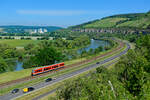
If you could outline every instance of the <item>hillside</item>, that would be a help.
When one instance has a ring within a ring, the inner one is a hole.
[[[138,39],[134,50],[129,50],[127,54],[121,57],[117,63],[110,67],[102,66],[98,67],[95,72],[88,73],[85,77],[81,77],[75,80],[70,80],[63,85],[58,89],[56,97],[50,98],[48,99],[51,100],[150,100],[150,69],[150,59],[149,55],[150,49],[150,36],[149,34],[139,37]]]
[[[53,26],[25,26],[15,25],[11,25],[9,26],[0,26],[0,32],[3,33],[37,33],[41,31],[46,32],[50,32],[55,31],[63,28],[59,27]]]
[[[96,20],[82,24],[81,25],[73,26],[72,28],[96,28],[96,29],[99,28],[131,28],[135,29],[133,28],[142,29],[150,29],[150,12],[146,13],[140,13],[124,14],[116,15],[107,17],[97,20]]]

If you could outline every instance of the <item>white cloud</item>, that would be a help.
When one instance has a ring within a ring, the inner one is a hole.
[[[88,14],[102,14],[113,13],[113,11],[98,10],[18,10],[16,11],[18,14],[27,15],[39,15],[54,16],[65,16],[78,15],[82,15],[85,14],[83,15]]]
[[[55,16],[66,16],[75,15],[86,14],[87,12],[86,11],[78,10],[18,10],[17,12],[18,14],[31,15],[42,15]]]

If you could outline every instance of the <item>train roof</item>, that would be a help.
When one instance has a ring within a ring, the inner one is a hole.
[[[60,62],[62,63],[58,63],[50,65],[49,65],[38,67],[32,70],[35,70],[41,68],[50,66],[63,63],[65,62]]]

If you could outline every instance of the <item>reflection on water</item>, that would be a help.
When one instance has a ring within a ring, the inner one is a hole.
[[[21,67],[23,66],[23,62],[17,60],[16,63],[16,67],[15,71],[19,71],[25,68]]]
[[[103,49],[104,51],[104,47],[110,44],[109,43],[109,42],[102,40],[95,40],[91,39],[91,44],[84,48],[77,50],[77,53],[81,54],[83,50],[89,51],[90,49],[94,49],[93,50],[99,47],[100,45]],[[19,71],[25,68],[21,67],[23,66],[23,62],[22,61],[18,61],[18,59],[16,62],[15,71]],[[71,56],[67,56],[70,57],[71,59]]]
[[[77,50],[79,51],[77,51],[80,55],[84,49],[85,50],[88,52],[90,49],[94,49],[93,50],[99,47],[100,45],[103,49],[104,51],[104,47],[110,44],[109,43],[109,42],[102,40],[95,40],[91,39],[91,44],[88,46],[84,48]]]

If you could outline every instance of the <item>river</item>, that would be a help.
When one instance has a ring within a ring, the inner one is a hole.
[[[83,50],[89,51],[90,49],[94,49],[93,50],[99,47],[100,45],[103,49],[104,51],[104,47],[110,44],[109,43],[109,42],[102,40],[97,40],[91,39],[91,44],[84,48],[77,50],[78,53],[81,54]],[[15,71],[19,71],[23,69],[22,65],[23,67],[23,62],[17,60],[16,62]]]
[[[104,51],[104,47],[110,44],[109,43],[109,42],[102,40],[97,40],[91,39],[91,44],[84,48],[78,50],[77,52],[80,54],[81,54],[83,50],[87,51],[87,52],[91,49],[93,49],[94,50],[100,46],[103,48]]]

